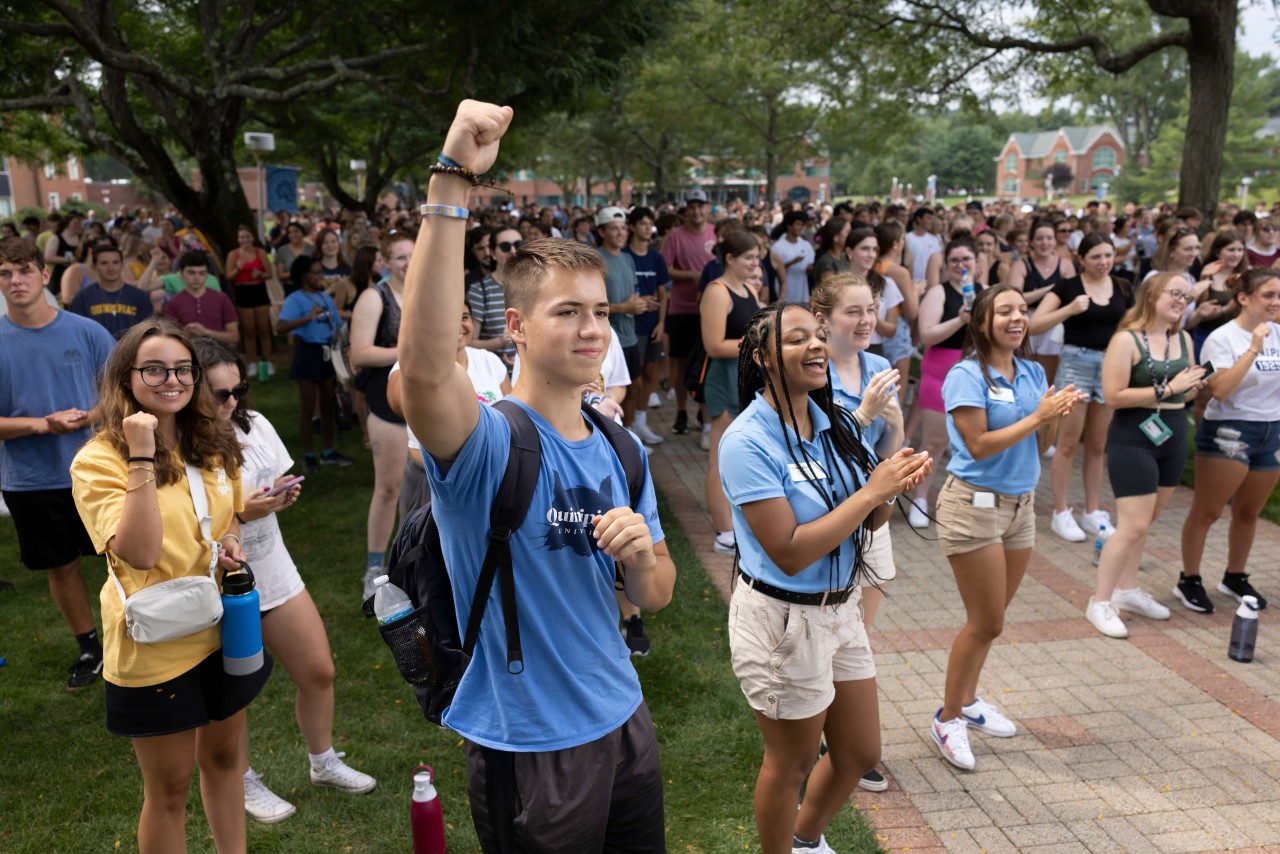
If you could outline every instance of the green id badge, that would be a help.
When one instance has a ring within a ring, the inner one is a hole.
[[[1158,412],[1153,414],[1139,425],[1141,432],[1151,441],[1154,446],[1160,446],[1172,436],[1172,430],[1163,422]]]

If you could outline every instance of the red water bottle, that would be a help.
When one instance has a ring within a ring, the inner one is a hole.
[[[442,809],[439,797],[433,784],[434,772],[430,766],[420,765],[415,769],[413,791],[410,815],[411,822],[414,854],[446,854],[446,847]]]

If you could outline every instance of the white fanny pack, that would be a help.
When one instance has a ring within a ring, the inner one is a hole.
[[[207,575],[181,577],[143,588],[127,597],[108,553],[108,569],[123,604],[127,635],[137,643],[154,644],[177,640],[218,624],[223,616],[223,608],[215,574],[220,547],[211,537],[211,523],[203,481],[199,470],[187,463],[186,472],[194,510],[199,521],[202,535],[211,548]]]

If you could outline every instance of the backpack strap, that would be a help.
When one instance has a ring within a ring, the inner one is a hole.
[[[634,509],[638,503],[648,474],[648,470],[634,437],[627,429],[591,406],[584,404],[582,408],[584,413],[597,429],[605,435],[622,465],[627,480],[630,506]]]
[[[510,452],[506,470],[493,504],[490,517],[489,543],[477,582],[463,642],[463,652],[468,658],[473,654],[495,575],[498,579],[507,641],[507,671],[513,674],[523,672],[523,660],[520,642],[510,538],[523,522],[537,485],[541,463],[541,445],[536,426],[521,406],[513,401],[500,401],[492,407],[505,416],[510,426]]]

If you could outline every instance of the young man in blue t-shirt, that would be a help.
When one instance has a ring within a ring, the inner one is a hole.
[[[635,207],[628,216],[629,238],[624,251],[632,257],[636,272],[637,292],[657,307],[636,317],[635,324],[639,354],[640,371],[632,376],[632,387],[636,392],[636,409],[631,428],[646,444],[659,444],[664,440],[647,425],[647,411],[651,404],[651,397],[656,391],[666,360],[662,339],[671,279],[665,259],[652,245],[655,219],[652,210],[646,207]]]
[[[96,553],[71,496],[70,460],[89,437],[88,414],[98,400],[98,377],[115,341],[101,325],[47,304],[45,296],[49,275],[37,245],[23,238],[0,240],[0,291],[8,311],[0,320],[0,482],[17,531],[21,562],[31,570],[46,572],[51,596],[79,644],[79,655],[70,669],[67,690],[80,690],[96,682],[102,667],[102,651],[79,562],[80,557]]]
[[[647,476],[638,507],[630,508],[625,474],[608,441],[581,413],[581,389],[598,378],[611,333],[604,263],[596,251],[568,240],[546,239],[521,247],[503,269],[507,325],[523,366],[511,398],[526,409],[538,429],[543,451],[539,482],[525,522],[511,539],[524,671],[511,674],[505,661],[506,639],[497,585],[491,594],[476,650],[443,722],[465,738],[472,817],[484,851],[664,851],[662,780],[654,731],[627,648],[616,627],[615,560],[621,565],[628,600],[652,612],[669,603],[675,579]],[[406,418],[421,442],[458,615],[468,614],[487,541],[487,517],[507,463],[511,431],[501,412],[479,406],[469,377],[455,361],[456,321],[462,310],[467,199],[472,184],[458,174],[438,173],[431,178],[423,224],[408,271],[399,348]],[[464,100],[447,135],[440,161],[481,175],[492,165],[513,113],[508,108]]]

